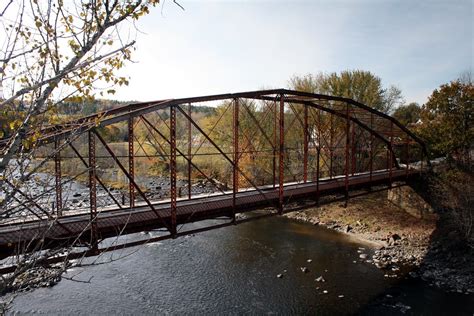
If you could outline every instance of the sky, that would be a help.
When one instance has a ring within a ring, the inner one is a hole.
[[[265,88],[287,88],[289,79],[295,75],[315,74],[319,72],[338,72],[349,69],[360,69],[370,71],[381,78],[384,86],[394,85],[401,89],[406,102],[424,103],[432,92],[442,84],[458,78],[460,74],[473,69],[473,46],[474,12],[472,0],[462,1],[453,0],[437,1],[390,0],[294,1],[178,1],[186,10],[181,9],[170,0],[165,0],[164,7],[156,8],[147,16],[135,23],[138,28],[136,50],[133,55],[134,62],[127,65],[122,74],[131,76],[130,86],[119,88],[114,98],[121,100],[155,100],[254,90]]]

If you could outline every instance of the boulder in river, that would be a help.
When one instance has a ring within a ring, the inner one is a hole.
[[[367,258],[367,254],[362,253],[358,256],[360,257],[358,258],[365,259]]]
[[[277,278],[283,278],[283,274],[279,274],[278,273]]]
[[[309,269],[306,267],[302,267],[300,268],[303,273],[305,273],[309,272]]]
[[[320,276],[314,280],[317,282],[325,282],[325,278],[324,280],[323,276]]]

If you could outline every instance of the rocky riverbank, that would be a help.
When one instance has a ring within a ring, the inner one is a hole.
[[[386,272],[385,277],[398,277],[402,274],[399,268],[407,268],[411,270],[407,276],[415,278],[421,278],[433,285],[445,290],[468,294],[474,293],[474,269],[472,265],[474,256],[471,249],[458,249],[455,233],[442,234],[440,239],[438,216],[434,214],[425,214],[422,219],[415,217],[387,200],[387,192],[383,191],[352,199],[345,208],[343,202],[335,202],[319,207],[285,214],[290,218],[326,227],[349,235],[360,240],[370,243],[375,250],[371,258],[361,251],[359,260],[364,260],[368,263],[373,264]]]

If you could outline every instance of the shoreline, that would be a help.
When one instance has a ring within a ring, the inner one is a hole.
[[[340,232],[353,240],[366,245],[374,250],[374,256],[359,258],[373,265],[385,272],[385,277],[390,278],[400,277],[401,269],[405,271],[402,275],[416,279],[420,279],[447,292],[454,292],[473,295],[474,291],[473,269],[468,262],[472,262],[473,252],[456,251],[456,256],[447,255],[453,250],[445,245],[451,240],[445,236],[439,237],[439,216],[433,213],[427,214],[422,218],[418,218],[411,215],[387,200],[387,191],[350,199],[346,208],[341,202],[335,202],[309,209],[285,213],[285,217]]]

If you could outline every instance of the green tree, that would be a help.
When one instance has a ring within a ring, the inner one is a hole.
[[[385,113],[391,112],[395,106],[402,104],[403,98],[400,90],[394,86],[390,86],[384,89],[380,78],[368,71],[358,70],[346,70],[339,73],[334,72],[329,74],[319,73],[315,75],[309,74],[305,76],[295,76],[290,79],[290,87],[296,90],[314,93],[318,93],[346,97],[365,104]]]
[[[419,104],[415,102],[413,102],[406,105],[402,105],[396,108],[393,113],[393,117],[396,119],[405,126],[406,126],[412,123],[416,123],[420,118],[420,114],[421,108]]]
[[[422,123],[419,128],[420,135],[424,138],[432,152],[437,155],[446,155],[461,162],[469,162],[469,152],[474,144],[474,131],[473,120],[474,112],[473,108],[474,92],[474,87],[471,81],[461,81],[459,79],[448,84],[441,85],[438,89],[434,90],[427,103],[422,107],[421,114],[421,119]]]

